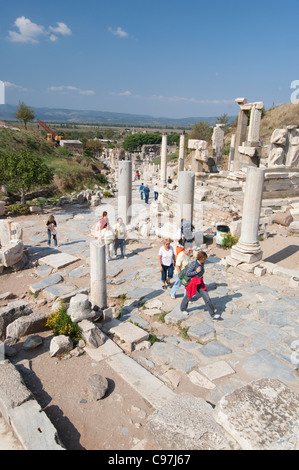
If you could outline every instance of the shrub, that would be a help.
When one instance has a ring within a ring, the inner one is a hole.
[[[223,240],[222,246],[224,249],[228,249],[237,244],[239,239],[239,237],[233,237],[229,231],[228,233],[224,239]]]
[[[8,206],[8,211],[12,213],[14,215],[26,215],[30,213],[29,205],[20,203],[16,203]]]
[[[67,307],[61,300],[59,307],[47,318],[46,322],[46,326],[53,330],[54,336],[62,335],[69,336],[73,341],[77,341],[81,339],[81,330],[77,323],[72,322],[70,317],[67,313]]]

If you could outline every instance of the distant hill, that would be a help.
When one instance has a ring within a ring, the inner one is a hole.
[[[46,121],[58,122],[57,121],[76,123],[95,123],[109,125],[117,125],[154,126],[189,127],[200,121],[210,122],[213,126],[217,119],[216,117],[194,117],[177,119],[165,118],[162,117],[158,118],[146,115],[142,115],[121,113],[98,111],[61,109],[51,108],[41,108],[33,107],[36,118]],[[0,105],[0,119],[5,120],[15,120],[15,113],[18,106],[8,105]]]

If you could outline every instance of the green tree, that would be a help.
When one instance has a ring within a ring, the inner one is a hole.
[[[162,139],[162,138],[161,134],[155,133],[140,133],[138,134],[133,134],[126,137],[123,142],[123,147],[125,151],[131,152],[136,151],[140,151],[143,145],[160,144]]]
[[[24,122],[25,128],[26,130],[27,128],[27,122],[34,120],[35,116],[34,110],[31,108],[27,106],[22,102],[20,102],[19,105],[19,107],[16,112],[15,116],[18,120],[22,120]]]
[[[1,156],[0,161],[0,178],[2,183],[6,185],[7,189],[20,194],[22,204],[25,204],[25,196],[27,192],[45,184],[50,184],[53,180],[53,173],[51,169],[47,167],[47,166],[40,157],[33,155],[28,150]]]
[[[204,140],[210,143],[213,131],[213,130],[209,123],[208,123],[204,121],[199,121],[193,125],[192,129],[189,135],[189,139],[193,139]]]

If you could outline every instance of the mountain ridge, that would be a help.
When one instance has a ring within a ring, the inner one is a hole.
[[[153,117],[149,115],[122,113],[104,111],[84,110],[80,110],[63,108],[33,107],[36,118],[46,121],[56,122],[59,121],[74,123],[95,123],[111,125],[121,124],[140,125],[162,125],[189,127],[200,121],[210,122],[212,126],[216,121],[218,117],[197,117],[179,118]],[[0,119],[5,120],[16,120],[15,115],[18,106],[5,104],[0,105]]]

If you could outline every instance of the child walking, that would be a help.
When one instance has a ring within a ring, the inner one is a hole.
[[[51,246],[51,237],[53,237],[53,240],[54,246],[57,246],[57,234],[56,230],[57,224],[55,219],[53,215],[50,215],[46,224],[48,236],[48,246]]]

